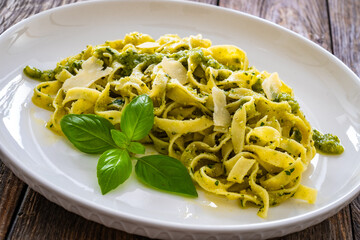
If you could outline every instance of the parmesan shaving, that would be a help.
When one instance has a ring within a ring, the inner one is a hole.
[[[281,80],[280,80],[277,72],[276,72],[274,73],[273,73],[263,81],[262,86],[267,98],[271,100],[273,100],[277,97],[280,92],[281,94],[281,88],[282,84]]]
[[[138,48],[148,49],[152,48],[156,48],[160,46],[159,43],[155,42],[145,42],[136,46]]]
[[[102,70],[102,65],[100,60],[99,60],[95,57],[90,57],[90,58],[83,62],[82,65],[82,69],[80,69],[77,75],[71,77],[66,80],[65,81],[62,87],[63,90],[67,91],[72,88],[77,87],[88,87],[97,80],[108,75],[114,70],[110,67],[108,67],[104,70]]]
[[[178,61],[169,59],[165,57],[164,57],[161,63],[162,66],[165,73],[167,73],[171,78],[176,79],[183,85],[187,83],[188,82],[187,75],[187,71],[182,64]]]
[[[214,115],[213,113],[214,124],[216,127],[220,127],[225,128],[229,127],[231,120],[230,114],[226,108],[225,109],[226,103],[226,99],[225,92],[217,87],[213,87],[212,89],[212,93],[214,105]]]

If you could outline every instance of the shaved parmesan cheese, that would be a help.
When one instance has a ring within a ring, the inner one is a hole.
[[[155,42],[145,42],[143,43],[138,45],[135,47],[140,48],[147,49],[152,48],[156,48],[160,46],[159,43]]]
[[[214,126],[216,127],[220,127],[225,128],[229,127],[231,120],[230,114],[226,108],[225,109],[226,103],[226,99],[225,92],[217,87],[213,87],[212,90],[212,94],[214,105],[214,114],[213,112]]]
[[[112,72],[112,68],[108,67],[104,70],[102,70],[102,66],[101,61],[94,57],[90,57],[90,58],[83,62],[82,65],[82,69],[80,69],[77,75],[71,77],[66,80],[65,81],[62,87],[63,90],[67,91],[72,88],[77,87],[88,87],[97,80],[103,77],[108,75]]]
[[[161,63],[162,66],[165,73],[167,73],[172,79],[176,79],[183,85],[187,83],[188,82],[187,75],[187,71],[183,65],[178,61],[172,60],[165,57],[164,57]]]
[[[282,84],[281,80],[280,80],[277,72],[273,73],[267,78],[263,81],[262,86],[267,98],[271,100],[274,100],[281,92],[281,88]]]

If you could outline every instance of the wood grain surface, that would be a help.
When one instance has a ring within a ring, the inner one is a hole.
[[[285,0],[199,0],[199,2],[216,5],[241,11],[266,19],[294,31],[311,40],[331,52],[340,59],[359,76],[360,72],[360,0],[297,0],[293,1]],[[5,166],[0,161],[0,239],[108,239],[148,239],[143,237],[108,228],[69,212],[49,201],[29,188],[21,181]],[[341,240],[353,239],[360,240],[360,196],[349,205],[342,209],[335,215],[321,223],[297,233],[291,234],[277,239],[297,240],[308,239],[318,240],[323,239],[336,239]],[[39,12],[69,3],[78,2],[78,0],[0,0],[0,34],[18,22]]]
[[[341,60],[355,72],[360,77],[360,41],[359,43],[360,35],[360,1],[356,0],[347,0],[343,2],[339,0],[329,0],[328,4],[329,14],[329,20],[331,27],[331,34],[333,54]],[[360,195],[349,205],[349,209],[351,218],[351,223],[353,238],[357,240],[360,240]],[[350,229],[345,229],[346,231],[350,231]]]

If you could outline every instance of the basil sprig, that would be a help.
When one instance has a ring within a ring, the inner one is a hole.
[[[122,113],[120,126],[122,131],[116,130],[112,124],[105,118],[91,114],[70,114],[66,115],[62,118],[60,123],[62,131],[71,143],[82,152],[93,154],[101,154],[97,166],[97,175],[98,181],[102,194],[105,194],[117,187],[128,179],[132,171],[132,163],[131,159],[137,159],[135,170],[138,179],[146,185],[168,192],[181,194],[196,197],[197,193],[194,185],[185,167],[176,159],[163,155],[150,155],[138,158],[132,157],[133,154],[145,154],[145,148],[141,143],[137,142],[147,136],[154,124],[153,103],[149,96],[144,94],[137,97],[130,102],[125,108]]]

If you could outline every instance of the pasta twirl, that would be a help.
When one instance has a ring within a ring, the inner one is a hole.
[[[199,35],[182,38],[176,35],[165,35],[156,40],[145,34],[131,33],[120,40],[110,41],[98,46],[89,46],[79,54],[60,61],[55,69],[42,72],[34,68],[24,68],[27,75],[43,80],[34,90],[33,102],[38,106],[54,112],[46,126],[57,133],[62,134],[59,122],[64,115],[72,113],[81,114],[92,113],[106,118],[119,129],[122,109],[135,97],[142,94],[148,94],[153,101],[155,118],[152,132],[142,141],[152,143],[158,151],[180,160],[188,169],[193,180],[206,191],[233,199],[239,199],[242,207],[256,204],[259,208],[258,215],[266,218],[269,207],[280,203],[291,197],[297,198],[313,203],[316,198],[316,190],[301,185],[301,176],[316,153],[312,137],[313,131],[294,98],[292,89],[285,84],[276,73],[261,72],[254,67],[249,67],[248,59],[245,52],[236,46],[226,45],[212,46],[210,40],[204,39]]]

